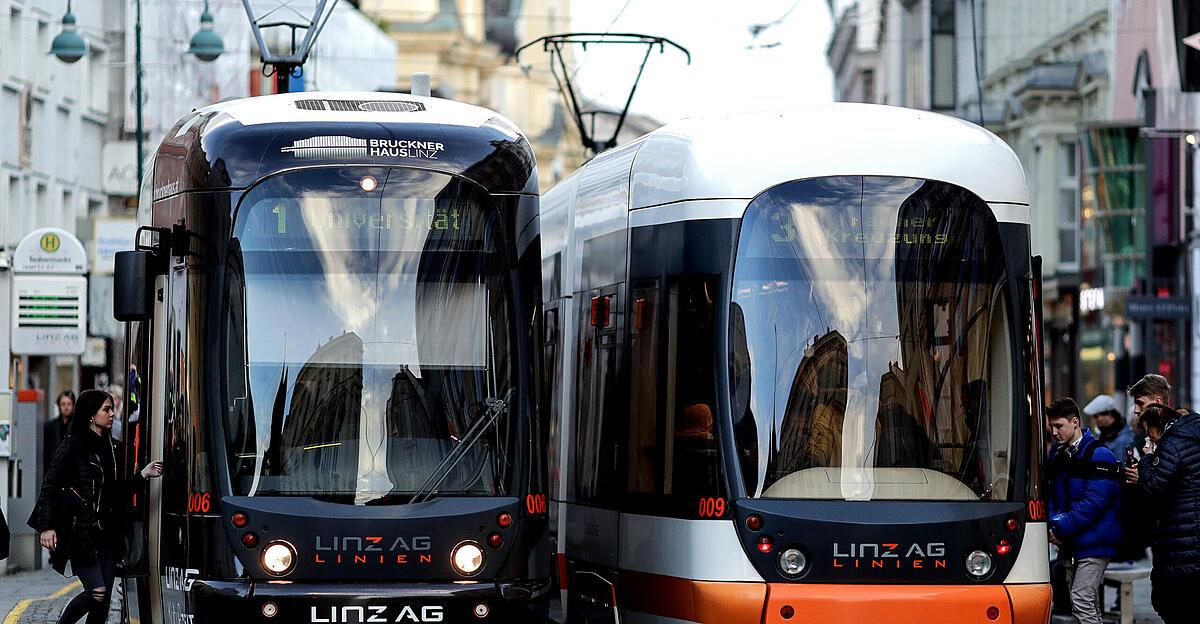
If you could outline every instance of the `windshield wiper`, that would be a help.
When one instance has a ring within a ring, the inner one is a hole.
[[[490,427],[502,414],[508,411],[509,405],[508,400],[512,395],[511,388],[506,395],[506,399],[491,398],[485,399],[486,412],[471,425],[464,435],[439,464],[434,469],[410,499],[410,503],[424,502],[432,498],[436,490],[458,464],[470,449],[483,435],[484,431]]]

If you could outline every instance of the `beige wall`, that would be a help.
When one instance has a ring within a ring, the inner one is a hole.
[[[1056,297],[1054,275],[1061,270],[1076,270],[1073,266],[1059,266],[1059,230],[1065,210],[1070,210],[1059,188],[1066,173],[1060,147],[1061,143],[1077,141],[1081,125],[1106,120],[1110,117],[1109,82],[1106,76],[1081,79],[1082,83],[1077,90],[1040,92],[1023,88],[1029,78],[1029,70],[1036,65],[1063,62],[1077,62],[1088,53],[1105,52],[1112,63],[1107,0],[1011,0],[987,3],[984,85],[986,102],[1005,102],[1014,97],[1020,101],[1020,115],[1009,112],[1003,128],[995,128],[1013,148],[1026,171],[1032,214],[1032,246],[1034,254],[1043,255],[1043,275],[1047,276],[1047,299]]]
[[[986,3],[986,61],[985,75],[1023,58],[1063,33],[1068,31],[1091,15],[1109,9],[1109,0],[1005,0]]]
[[[391,31],[399,46],[396,83],[403,89],[408,87],[412,72],[430,72],[433,87],[453,99],[490,108],[505,115],[520,127],[530,139],[538,159],[541,187],[546,190],[560,177],[570,173],[582,162],[584,154],[570,118],[565,118],[565,130],[552,142],[542,138],[553,125],[555,104],[561,105],[562,100],[549,70],[548,56],[539,49],[531,49],[521,59],[529,68],[524,70],[504,54],[498,45],[486,40],[486,25],[483,0],[454,0],[458,15],[457,26],[432,29],[419,25],[438,22],[440,0],[362,0],[362,10],[367,14],[392,24]],[[523,44],[543,35],[570,30],[570,0],[525,0],[517,26],[517,41]]]

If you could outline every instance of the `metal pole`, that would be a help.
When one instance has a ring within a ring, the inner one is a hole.
[[[136,135],[137,167],[137,179],[139,200],[144,174],[143,134],[143,95],[142,72],[142,15],[141,0],[136,0],[135,35],[135,95]]]
[[[276,64],[275,78],[276,86],[276,94],[289,93],[289,80],[292,69],[290,66],[280,64]]]

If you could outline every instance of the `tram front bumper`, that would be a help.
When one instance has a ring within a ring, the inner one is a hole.
[[[868,622],[884,624],[1043,624],[1049,620],[1051,593],[1050,584],[1000,585],[850,585],[776,584],[768,584],[768,599],[763,621],[767,624],[793,624],[797,622],[820,622],[824,624],[861,624]]]
[[[478,623],[521,621],[536,622],[545,616],[545,601],[550,585],[548,580],[513,582],[465,581],[432,583],[313,583],[278,581],[221,581],[196,579],[190,589],[190,600],[185,599],[180,612],[189,612],[177,620],[191,624],[227,624],[231,622],[338,624],[393,623],[399,622]]]

